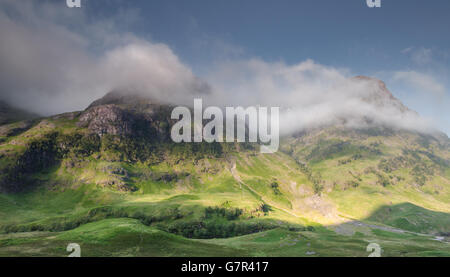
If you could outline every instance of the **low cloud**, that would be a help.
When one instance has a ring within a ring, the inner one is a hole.
[[[415,71],[399,71],[394,73],[393,78],[396,81],[401,81],[412,89],[418,90],[426,93],[430,93],[434,94],[438,96],[443,96],[445,93],[445,87],[437,80],[433,76]]]
[[[48,2],[0,0],[0,39],[0,98],[20,107],[46,115],[84,109],[94,100],[113,90],[145,94],[159,101],[174,104],[192,105],[195,95],[202,95],[205,104],[223,106],[242,106],[257,105],[281,107],[281,132],[285,134],[308,128],[332,124],[343,124],[350,127],[364,128],[369,126],[380,125],[424,131],[429,131],[429,123],[405,107],[388,93],[380,82],[372,79],[354,78],[349,70],[321,65],[309,60],[291,66],[282,62],[269,62],[259,59],[242,59],[219,63],[200,79],[192,71],[190,67],[180,61],[176,54],[165,44],[148,41],[120,29],[110,19],[89,21],[83,11],[74,11]],[[416,76],[411,72],[400,72],[395,76],[400,80],[413,80],[415,85],[426,86],[434,83],[424,76]],[[121,12],[122,22],[127,22],[136,17],[136,12]],[[433,84],[430,89],[439,93],[443,88]]]
[[[280,130],[284,133],[290,133],[313,127],[339,124],[354,128],[365,128],[373,126],[386,126],[411,130],[431,131],[431,124],[416,113],[408,109],[388,91],[383,82],[378,80],[364,77],[353,78],[348,70],[318,64],[311,60],[292,65],[288,65],[282,62],[270,63],[257,59],[231,62],[220,65],[207,76],[207,80],[213,85],[215,92],[212,102],[230,105],[248,105],[277,106],[282,108]]]
[[[167,45],[143,40],[125,32],[119,32],[112,22],[104,20],[87,23],[86,15],[60,5],[51,4],[46,2],[0,0],[0,37],[2,42],[0,46],[0,83],[1,99],[23,108],[46,115],[68,111],[84,109],[89,103],[110,91],[116,89],[142,93],[151,92],[153,98],[162,101],[171,99],[175,102],[183,101],[183,97],[193,92],[204,93],[208,91],[208,86],[195,77],[190,68],[183,64]],[[67,20],[61,20],[66,12]],[[129,13],[121,13],[122,18]]]

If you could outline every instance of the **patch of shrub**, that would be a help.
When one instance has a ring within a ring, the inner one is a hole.
[[[235,222],[212,220],[207,221],[201,221],[175,222],[168,226],[161,226],[162,229],[168,232],[183,236],[189,238],[205,239],[218,238],[224,238],[238,236],[255,233],[272,229],[277,227],[274,225],[269,223],[259,222]]]
[[[275,182],[272,182],[270,186],[273,191],[275,195],[280,195],[282,194],[280,190],[279,189],[279,185],[277,181],[273,181]]]
[[[203,218],[207,220],[208,219],[212,219],[218,217],[226,218],[228,220],[235,220],[239,218],[243,213],[242,209],[235,208],[231,208],[211,207],[207,207],[205,210]]]

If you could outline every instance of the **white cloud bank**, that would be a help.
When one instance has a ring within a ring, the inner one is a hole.
[[[84,14],[73,15],[77,11],[60,6],[34,1],[20,1],[0,0],[0,78],[1,98],[21,107],[44,114],[49,114],[84,108],[92,101],[115,89],[145,92],[151,92],[153,97],[160,100],[179,98],[195,91],[204,92],[208,87],[194,76],[190,68],[180,62],[178,58],[167,45],[145,41],[130,34],[117,32],[111,22],[106,21],[88,22]],[[61,20],[67,12],[66,21]]]
[[[383,82],[368,78],[352,78],[347,70],[335,68],[318,64],[311,60],[292,65],[287,65],[281,62],[271,63],[256,59],[247,60],[245,61],[229,62],[220,65],[207,76],[208,83],[212,83],[216,93],[211,101],[225,105],[247,105],[278,106],[284,108],[281,115],[281,132],[290,133],[306,128],[316,127],[321,125],[340,124],[356,128],[363,128],[375,125],[380,125],[427,132],[431,131],[431,124],[416,113],[409,110],[390,94]]]

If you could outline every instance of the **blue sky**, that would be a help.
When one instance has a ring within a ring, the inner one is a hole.
[[[126,71],[130,83],[138,83],[150,76],[158,76],[152,61],[163,65],[173,79],[187,80],[187,87],[195,86],[191,73],[208,81],[217,79],[218,72],[235,71],[249,76],[249,84],[241,87],[265,89],[257,80],[272,77],[276,94],[277,70],[294,74],[300,68],[310,68],[326,82],[326,76],[342,76],[367,75],[382,79],[395,96],[408,106],[430,120],[440,129],[450,135],[450,0],[381,0],[382,8],[369,8],[364,0],[175,0],[150,1],[146,0],[82,0],[82,9],[67,8],[65,0],[32,1],[0,0],[0,18],[4,28],[0,29],[3,44],[0,48],[0,62],[10,68],[0,66],[1,90],[9,92],[5,99],[24,107],[50,113],[85,107],[88,102],[98,97],[125,75],[116,76],[110,72],[111,62]],[[160,81],[168,76],[161,76],[143,84],[146,89],[165,86]],[[286,85],[300,88],[302,84],[292,83],[286,74],[279,90],[286,89]],[[137,51],[145,58],[133,60]],[[220,75],[218,86],[226,84]],[[86,91],[84,97],[80,97],[80,91]],[[128,43],[130,48],[122,47]],[[141,61],[150,61],[147,65]]]
[[[400,67],[411,66],[411,61],[407,55],[401,55],[401,51],[410,47],[423,48],[446,52],[450,49],[450,38],[449,34],[450,22],[450,2],[446,0],[382,0],[382,8],[368,8],[364,0],[301,0],[283,1],[249,0],[241,1],[237,0],[217,1],[204,0],[176,1],[171,0],[159,1],[136,0],[132,1],[91,1],[87,3],[87,8],[92,15],[116,13],[118,9],[136,9],[142,18],[131,27],[132,31],[170,45],[178,55],[190,63],[205,62],[201,59],[210,60],[209,56],[205,56],[197,40],[216,40],[235,48],[237,52],[247,55],[260,57],[266,60],[284,60],[290,64],[309,58],[324,64],[349,67],[362,72],[366,71],[396,69]],[[443,62],[448,66],[449,62],[448,56]]]

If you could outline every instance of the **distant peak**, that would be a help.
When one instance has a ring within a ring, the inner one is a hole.
[[[382,80],[372,77],[365,76],[361,75],[360,75],[352,78],[352,80],[360,81],[364,81],[373,83],[377,85],[380,89],[381,90],[385,92],[389,95],[392,96],[392,93],[388,90],[386,85]]]
[[[354,76],[353,79],[360,80],[375,81],[379,81],[377,82],[385,83],[379,79],[376,78],[363,75],[357,75],[359,76]]]
[[[92,102],[90,106],[87,109],[98,106],[105,105],[113,104],[118,105],[131,105],[144,104],[142,103],[149,104],[157,104],[157,101],[152,100],[149,96],[143,96],[140,94],[128,92],[114,90],[114,91],[109,92],[101,98]]]
[[[393,96],[393,94],[389,90],[386,85],[382,80],[372,77],[365,76],[361,75],[353,77],[352,76],[351,80],[365,82],[370,83],[372,88],[373,96],[385,98],[387,97],[387,101],[388,100],[395,102],[401,102],[397,98]]]

